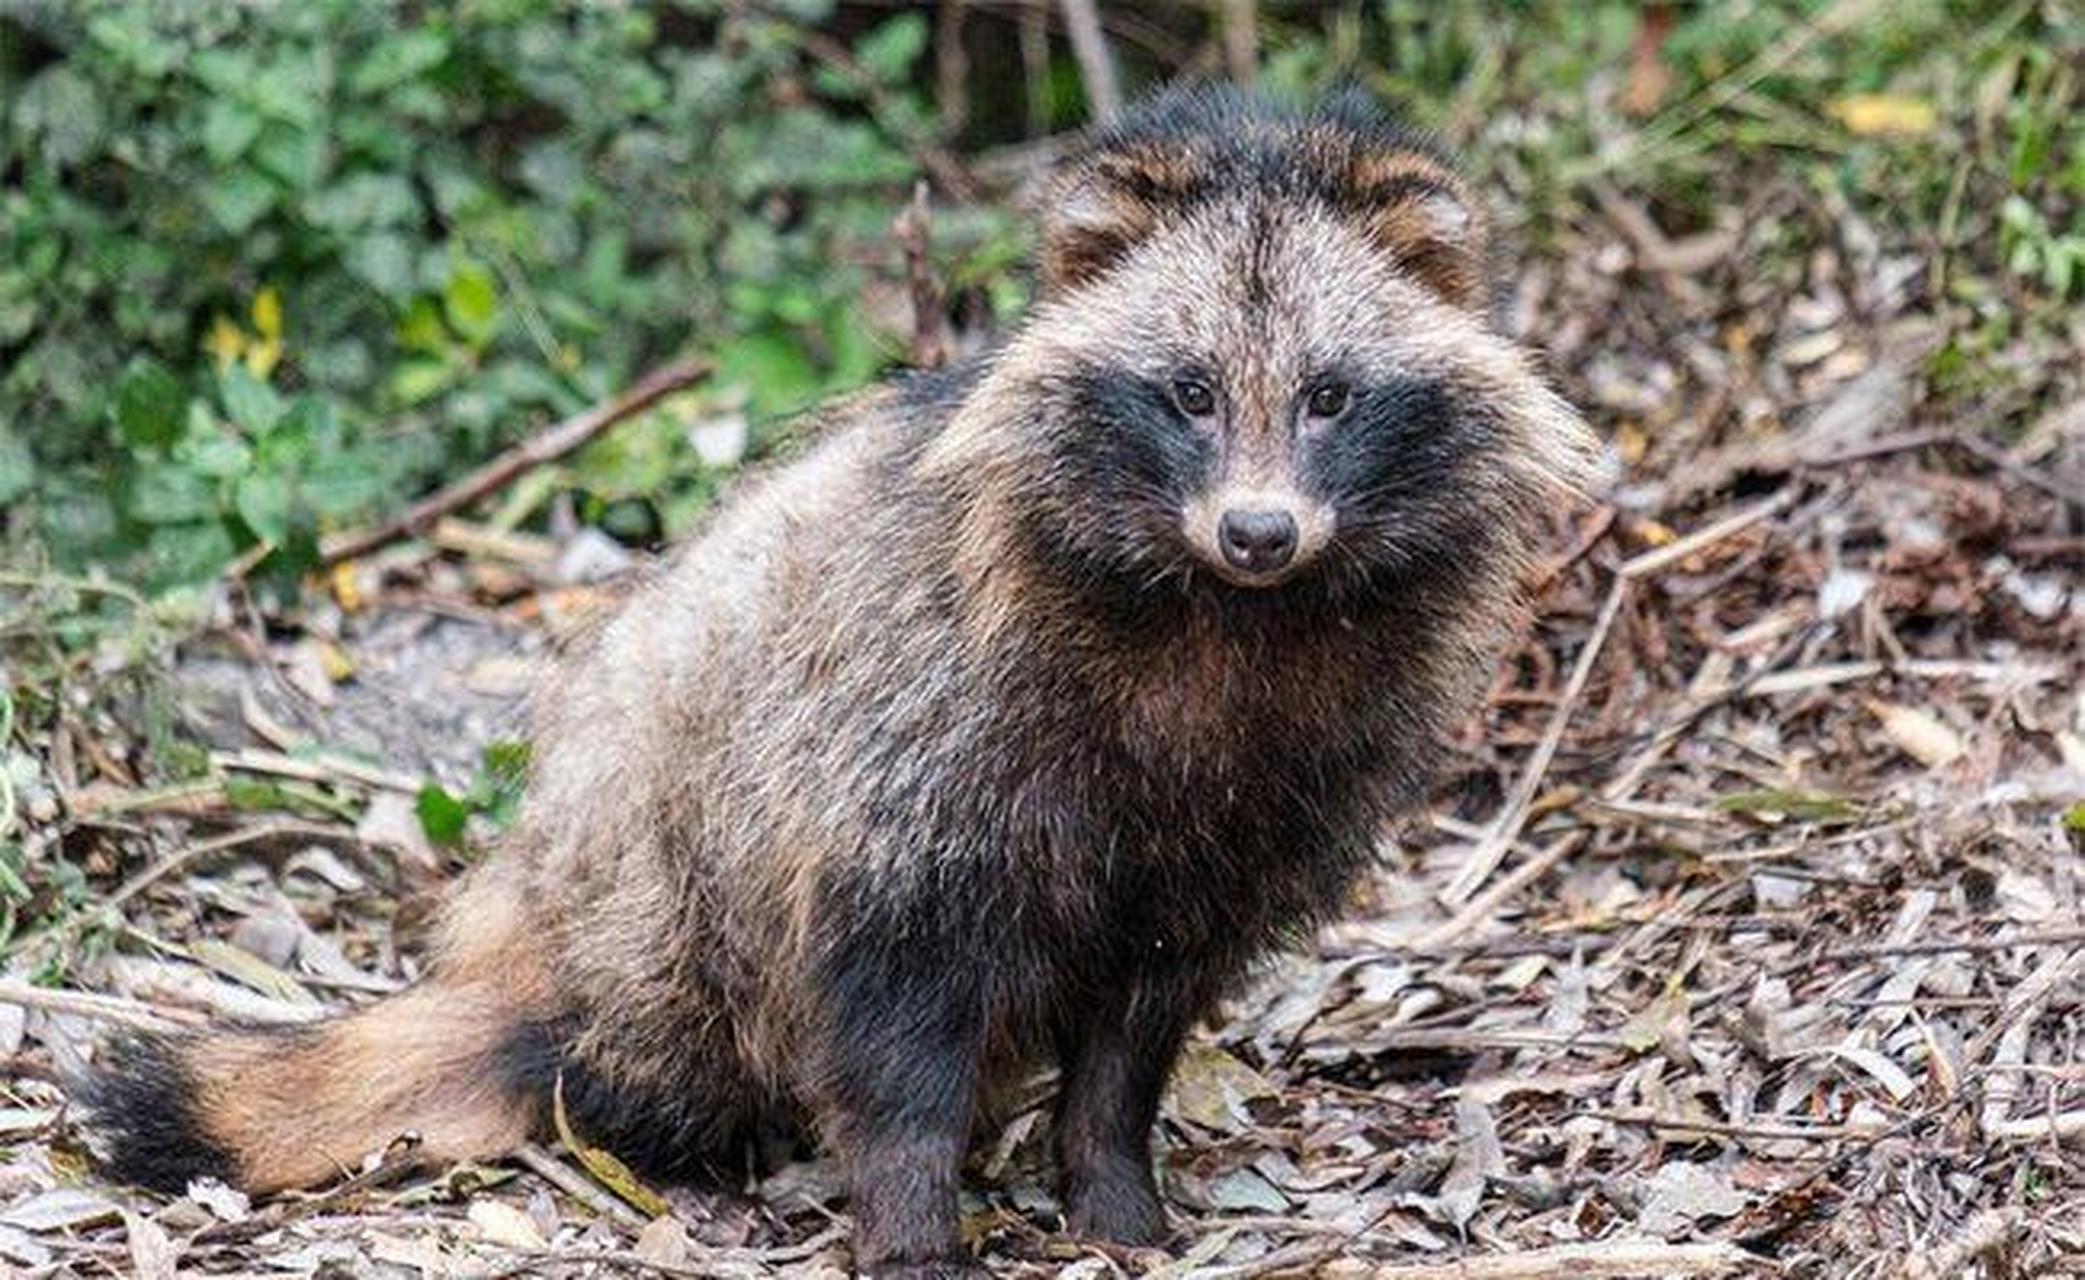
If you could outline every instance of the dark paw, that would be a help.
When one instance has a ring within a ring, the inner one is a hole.
[[[1161,1245],[1169,1234],[1165,1218],[1154,1189],[1146,1183],[1126,1179],[1072,1190],[1065,1222],[1069,1233],[1076,1237],[1136,1246]]]

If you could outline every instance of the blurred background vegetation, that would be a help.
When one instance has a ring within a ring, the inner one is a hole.
[[[284,582],[313,567],[319,534],[373,519],[550,420],[602,399],[676,351],[711,356],[719,375],[524,486],[502,518],[517,524],[559,504],[625,541],[650,542],[687,524],[714,489],[689,427],[745,413],[757,455],[776,417],[903,361],[910,320],[892,221],[917,177],[935,184],[933,259],[964,333],[985,334],[1019,310],[1024,229],[1011,204],[1053,137],[1088,120],[1092,104],[1061,6],[1046,0],[942,0],[941,4],[689,1],[650,3],[0,0],[0,484],[8,564],[77,574],[91,567],[155,593],[262,563]],[[2077,9],[2056,0],[1733,0],[1729,3],[1174,3],[1100,5],[1102,29],[1125,94],[1184,77],[1252,76],[1279,93],[1354,82],[1467,152],[1526,254],[1616,186],[1634,193],[1668,237],[1715,228],[1738,193],[1787,175],[1925,257],[1933,307],[1948,314],[1939,371],[1963,384],[1998,376],[1977,360],[2085,292],[2085,118],[2075,110],[2084,34]]]

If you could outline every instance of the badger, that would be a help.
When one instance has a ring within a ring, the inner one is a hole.
[[[1423,802],[1446,733],[1469,712],[1528,606],[1526,585],[1552,510],[1591,477],[1590,431],[1492,316],[1486,217],[1444,155],[1351,96],[1304,108],[1207,88],[1169,93],[1092,135],[1055,166],[1042,191],[1037,304],[998,349],[946,371],[906,376],[823,409],[814,448],[742,483],[707,523],[563,661],[540,701],[528,793],[514,828],[448,895],[423,979],[400,993],[315,1025],[135,1037],[110,1044],[81,1093],[112,1176],[162,1190],[208,1174],[259,1192],[322,1182],[407,1133],[433,1161],[494,1157],[547,1129],[559,1107],[577,1134],[656,1179],[686,1180],[740,1168],[749,1135],[788,1123],[828,1147],[848,1170],[856,1265],[876,1276],[954,1275],[974,1269],[958,1235],[958,1180],[982,1095],[997,1081],[1051,1064],[1060,1072],[1054,1130],[1066,1229],[1083,1237],[1150,1244],[1167,1232],[1149,1149],[1159,1098],[1185,1034],[1263,956],[1337,911],[1387,823]]]

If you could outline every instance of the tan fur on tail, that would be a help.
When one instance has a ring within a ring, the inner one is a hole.
[[[419,985],[352,1014],[307,1026],[218,1031],[183,1037],[141,1037],[113,1046],[105,1069],[82,1090],[112,1169],[138,1184],[177,1191],[195,1176],[218,1175],[257,1192],[311,1185],[357,1169],[367,1155],[409,1137],[422,1158],[443,1161],[498,1155],[527,1139],[541,1109],[541,1098],[525,1082],[537,1063],[528,1030],[551,1016],[547,976],[531,952],[530,935],[512,890],[480,877],[453,898],[431,976]]]
[[[264,1192],[320,1182],[357,1167],[364,1156],[408,1134],[418,1136],[418,1153],[438,1161],[490,1157],[527,1139],[533,1108],[506,1089],[496,1071],[487,1069],[514,1027],[513,1009],[483,994],[432,985],[412,990],[345,1019],[287,1033],[212,1036],[187,1046],[184,1059],[196,1083],[194,1115],[208,1142],[233,1156],[242,1186]]]

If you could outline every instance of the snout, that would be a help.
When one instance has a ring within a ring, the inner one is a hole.
[[[1182,513],[1184,535],[1198,557],[1222,578],[1236,586],[1265,587],[1276,585],[1302,571],[1331,538],[1335,515],[1329,506],[1285,487],[1276,489],[1221,486],[1193,500]]]
[[[1294,516],[1285,509],[1235,508],[1223,512],[1218,524],[1217,539],[1222,556],[1233,568],[1255,574],[1268,573],[1285,568],[1294,557],[1298,539],[1298,527]]]

